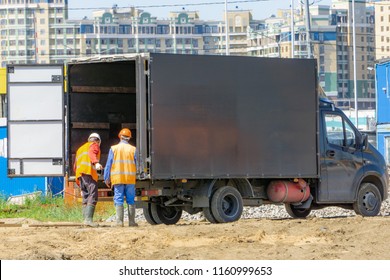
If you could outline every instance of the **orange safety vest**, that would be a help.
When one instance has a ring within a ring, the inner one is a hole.
[[[122,143],[117,144],[111,147],[113,154],[113,162],[111,168],[110,177],[112,185],[121,184],[135,184],[136,180],[136,176],[135,153],[136,149],[133,145]]]
[[[91,175],[94,180],[96,181],[98,180],[98,176],[97,171],[93,165],[88,154],[90,146],[95,142],[87,142],[78,149],[76,153],[76,179],[78,179],[82,174]],[[100,150],[97,156],[98,160],[100,160]]]

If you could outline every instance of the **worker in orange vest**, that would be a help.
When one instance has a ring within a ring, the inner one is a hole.
[[[128,208],[129,226],[139,226],[135,221],[135,207],[134,202],[135,194],[136,172],[136,148],[129,143],[131,136],[131,132],[128,128],[124,128],[119,132],[118,136],[120,140],[119,144],[112,146],[109,152],[107,161],[104,172],[104,179],[107,186],[114,189],[114,202],[116,209],[116,222],[115,226],[123,227],[124,223],[124,197],[126,197],[126,201]]]
[[[77,150],[75,160],[74,169],[76,176],[76,182],[80,187],[82,194],[82,211],[84,220],[84,224],[94,227],[98,226],[93,220],[96,205],[98,201],[98,185],[97,187],[98,176],[97,171],[104,169],[100,163],[99,164],[101,151],[100,150],[101,139],[98,133],[93,133],[88,137],[88,141]]]

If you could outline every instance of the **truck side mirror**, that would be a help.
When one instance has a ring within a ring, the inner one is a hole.
[[[361,143],[362,150],[366,150],[368,147],[368,135],[366,134],[362,134]]]

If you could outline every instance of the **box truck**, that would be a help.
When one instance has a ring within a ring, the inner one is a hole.
[[[203,211],[205,218],[212,223],[223,223],[239,220],[244,206],[257,207],[267,203],[284,204],[288,213],[294,218],[304,218],[313,210],[329,206],[337,206],[350,209],[363,216],[376,216],[388,194],[388,175],[384,159],[342,112],[329,101],[319,96],[316,61],[311,59],[285,59],[227,56],[181,55],[171,54],[136,54],[119,56],[104,56],[74,61],[67,64],[65,76],[62,65],[8,65],[8,176],[66,176],[69,182],[74,181],[73,165],[77,148],[85,141],[91,132],[98,132],[102,139],[102,165],[106,160],[110,146],[117,143],[118,130],[125,127],[131,129],[133,136],[132,143],[137,149],[137,207],[142,207],[147,221],[151,224],[176,224],[180,219],[183,211],[193,214]],[[64,76],[67,92],[64,95]],[[100,187],[105,188],[101,180]]]

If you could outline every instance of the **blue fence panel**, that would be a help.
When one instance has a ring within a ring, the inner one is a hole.
[[[30,193],[37,191],[42,191],[45,195],[46,191],[46,177],[12,178],[12,179],[7,176],[7,157],[6,159],[7,127],[0,127],[0,195],[6,198],[10,196],[20,195]],[[27,141],[25,145],[28,145]]]

